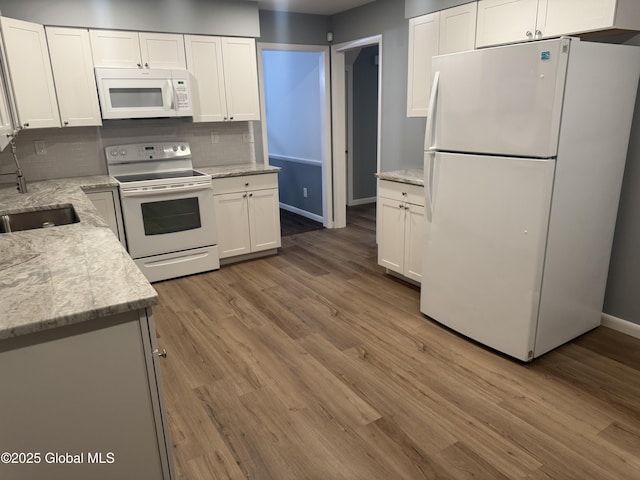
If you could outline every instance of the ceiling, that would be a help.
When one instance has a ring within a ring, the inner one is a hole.
[[[274,10],[301,13],[323,15],[331,15],[351,9],[374,1],[376,0],[257,0],[259,8],[265,10]]]

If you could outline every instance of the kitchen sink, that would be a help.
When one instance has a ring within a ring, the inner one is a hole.
[[[42,228],[46,228],[77,223],[80,221],[75,209],[70,205],[57,208],[44,208],[39,210],[17,213],[0,215],[0,233],[5,233]]]

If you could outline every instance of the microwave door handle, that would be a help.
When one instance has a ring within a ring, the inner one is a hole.
[[[170,110],[174,110],[175,108],[174,107],[175,95],[173,83],[171,79],[167,79],[167,84],[168,88],[166,89],[165,100],[165,104],[170,104]]]

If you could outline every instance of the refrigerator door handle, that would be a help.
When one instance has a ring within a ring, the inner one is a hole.
[[[432,223],[433,213],[433,188],[434,174],[435,158],[436,152],[432,149],[425,151],[424,160],[424,171],[425,179],[424,177],[425,193],[425,214],[428,223]]]
[[[435,121],[434,116],[436,108],[439,85],[440,72],[438,70],[434,75],[430,97],[425,135],[424,150],[427,151],[435,148],[434,141],[435,143]]]

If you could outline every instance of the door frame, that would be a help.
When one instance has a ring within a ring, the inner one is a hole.
[[[334,207],[333,218],[333,228],[346,228],[347,182],[347,164],[345,152],[347,148],[346,127],[345,50],[375,45],[379,46],[378,83],[378,115],[377,138],[377,161],[376,172],[380,173],[381,155],[381,136],[382,76],[383,66],[382,43],[382,34],[333,45],[331,49],[331,70],[333,139],[332,149],[333,153],[333,203]]]
[[[324,117],[322,137],[322,163],[321,167],[323,207],[322,222],[326,228],[334,228],[333,201],[334,194],[332,181],[333,175],[333,168],[331,160],[332,149],[331,136],[331,124],[330,59],[330,50],[328,46],[316,45],[306,45],[257,42],[258,52],[257,56],[261,115],[261,130],[263,150],[263,162],[265,166],[269,164],[266,111],[262,54],[264,50],[281,51],[296,51],[321,53],[320,64],[320,73],[324,89],[321,93],[324,107]]]

